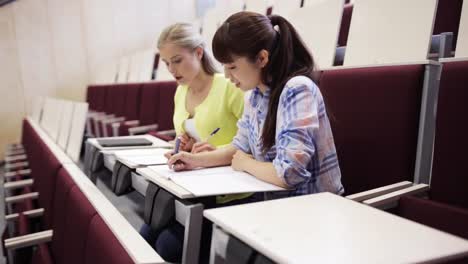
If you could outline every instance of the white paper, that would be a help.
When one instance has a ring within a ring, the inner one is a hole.
[[[230,166],[211,168],[206,168],[189,171],[176,172],[172,170],[166,165],[154,166],[147,167],[160,176],[171,180],[178,185],[192,193],[196,196],[206,196],[239,193],[275,191],[286,190],[282,188],[262,181],[247,173],[234,171]]]
[[[120,161],[131,166],[131,167],[138,166],[144,166],[153,165],[166,164],[167,160],[164,154],[169,150],[165,149],[138,149],[134,150],[129,150],[119,151],[115,152],[116,158]]]

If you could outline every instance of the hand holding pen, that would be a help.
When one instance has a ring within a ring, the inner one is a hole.
[[[215,134],[219,132],[220,128],[218,127],[203,141],[195,143],[192,148],[192,153],[196,153],[208,151],[212,151],[216,149],[216,147],[207,142],[211,139]]]

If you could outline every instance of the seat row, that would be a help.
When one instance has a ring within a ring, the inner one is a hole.
[[[14,175],[6,177],[8,181],[5,188],[10,195],[4,200],[10,213],[5,217],[10,223],[9,234],[5,233],[4,238],[10,236],[4,242],[5,249],[10,253],[10,260],[16,263],[162,263],[162,260],[80,170],[71,160],[63,162],[57,155],[57,146],[34,120],[27,118],[23,123],[22,144],[28,159],[28,172],[22,167],[9,168],[7,174]],[[28,180],[33,184],[23,185],[17,184]],[[32,245],[36,246],[34,251]]]
[[[177,85],[175,81],[168,81],[166,82],[156,82],[127,84],[105,85],[92,85],[88,87],[87,94],[87,101],[90,106],[90,112],[87,124],[87,133],[89,137],[121,136],[145,133],[152,131],[164,131],[173,129],[172,119],[174,104],[174,97]]]

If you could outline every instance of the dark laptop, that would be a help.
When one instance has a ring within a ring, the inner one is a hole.
[[[152,142],[146,139],[142,138],[130,138],[122,139],[116,138],[114,139],[97,139],[97,142],[103,147],[116,147],[137,146],[148,146],[152,145]]]

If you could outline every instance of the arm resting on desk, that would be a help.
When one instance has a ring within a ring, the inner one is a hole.
[[[359,202],[366,200],[399,190],[409,187],[413,185],[413,183],[408,181],[405,181],[401,182],[377,188],[362,192],[346,196],[346,198],[354,201]]]
[[[47,231],[43,231],[35,233],[17,237],[11,238],[4,240],[4,244],[6,249],[8,250],[12,250],[20,248],[32,246],[37,245],[42,243],[46,243],[52,241],[53,234],[53,230],[45,230]]]
[[[429,189],[429,185],[425,184],[418,184],[408,188],[400,190],[390,193],[377,197],[367,200],[363,201],[364,204],[379,208],[387,208],[392,207],[393,203],[394,204],[403,196],[419,194],[425,194]]]

